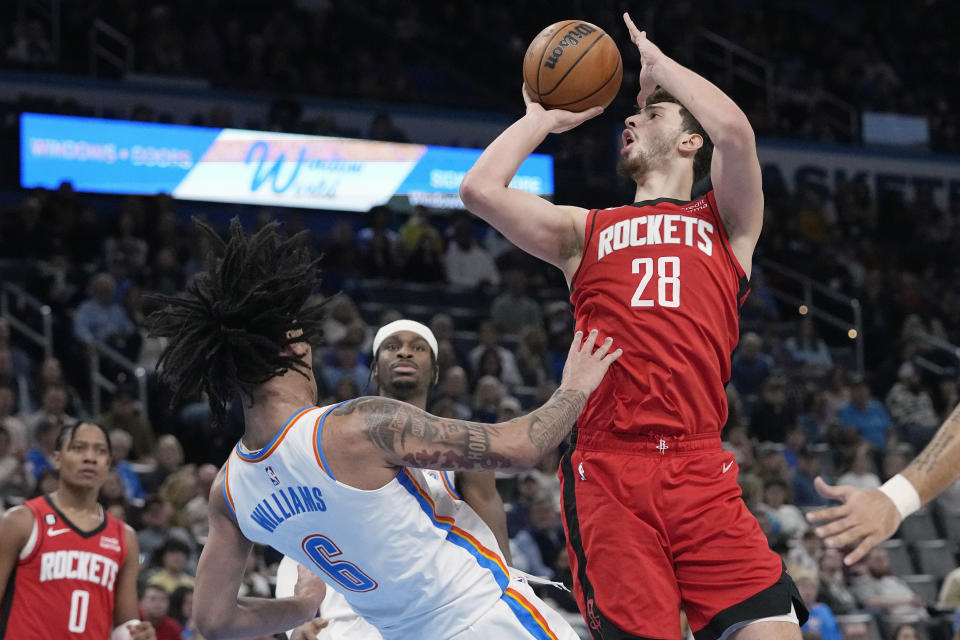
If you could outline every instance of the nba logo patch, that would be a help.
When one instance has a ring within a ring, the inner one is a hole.
[[[280,481],[277,475],[271,466],[266,467],[266,472],[274,486],[280,486]]]

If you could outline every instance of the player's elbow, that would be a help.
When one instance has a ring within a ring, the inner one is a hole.
[[[482,210],[490,198],[491,192],[499,186],[495,183],[485,179],[482,174],[478,174],[471,170],[466,174],[459,187],[459,195],[465,207],[471,210]]]
[[[195,621],[197,629],[206,640],[216,640],[229,637],[225,616],[219,615],[209,610],[198,609],[195,614]]]

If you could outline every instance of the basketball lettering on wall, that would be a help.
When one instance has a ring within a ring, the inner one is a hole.
[[[578,112],[597,106],[606,107],[617,94],[622,80],[622,63],[620,53],[613,39],[596,25],[581,20],[565,20],[548,26],[535,37],[527,49],[523,63],[523,77],[532,99],[548,109],[556,108]]]

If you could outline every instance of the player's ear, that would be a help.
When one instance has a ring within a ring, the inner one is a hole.
[[[439,380],[439,374],[440,372],[439,365],[435,363],[433,366],[434,372],[433,379],[433,383],[432,383],[434,386],[438,384]]]
[[[700,134],[687,132],[681,136],[679,144],[679,150],[684,154],[694,154],[703,146],[704,142],[703,138]]]

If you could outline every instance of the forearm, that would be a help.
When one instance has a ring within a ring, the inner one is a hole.
[[[522,444],[530,453],[525,461],[525,468],[532,467],[548,452],[556,448],[571,430],[586,402],[588,395],[582,391],[560,387],[544,405],[531,413],[521,418],[517,418],[506,424],[517,429],[516,435],[524,440]]]
[[[523,162],[545,139],[550,131],[544,120],[535,114],[527,114],[504,131],[487,147],[467,174],[460,189],[470,197],[477,190],[488,188],[506,188]]]
[[[940,427],[930,442],[902,473],[913,485],[924,504],[930,501],[960,477],[960,405],[958,405]]]
[[[282,598],[278,599],[247,597],[237,598],[237,605],[233,612],[224,616],[218,621],[199,621],[200,632],[209,640],[216,640],[220,638],[229,638],[233,640],[240,640],[272,635],[292,629],[315,617],[317,608],[307,600],[296,598]]]
[[[489,527],[494,534],[502,554],[508,565],[512,563],[507,532],[506,516],[503,501],[496,487],[495,476],[493,472],[468,472],[457,475],[457,483],[464,500],[480,517]]]
[[[736,103],[710,81],[668,57],[664,56],[653,64],[651,71],[656,84],[663,88],[681,103],[703,127],[713,143],[721,147],[734,133],[748,131],[752,134],[752,129],[746,116]]]

